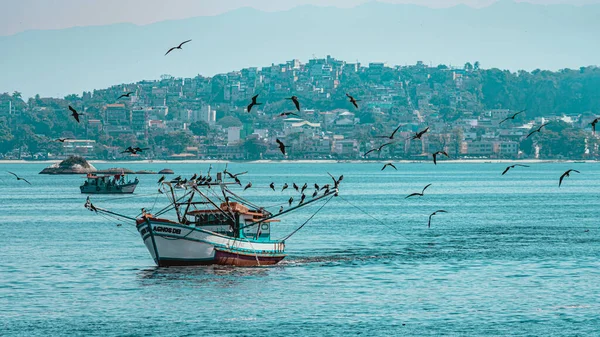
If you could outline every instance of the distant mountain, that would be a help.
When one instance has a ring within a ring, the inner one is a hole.
[[[302,6],[288,11],[269,13],[247,8],[236,10],[223,15],[162,22],[144,26],[124,24],[70,28],[62,30],[30,31],[0,38],[0,92],[19,90],[27,97],[38,93],[44,96],[65,95],[145,79],[157,79],[161,74],[188,77],[226,72],[252,66],[264,66],[297,58],[304,62],[313,56],[322,57],[328,54],[347,61],[386,62],[391,65],[413,64],[417,61],[458,65],[479,60],[484,68],[495,67],[519,70],[574,68],[599,63],[600,5],[573,6],[567,5],[537,5],[504,0],[482,9],[460,6],[443,9],[434,9],[412,5],[370,3],[349,9],[326,7]],[[165,57],[165,51],[187,39],[194,40]]]

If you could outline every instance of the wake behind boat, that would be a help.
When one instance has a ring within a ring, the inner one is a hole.
[[[298,205],[285,209],[281,208],[276,215],[254,204],[232,192],[228,187],[237,183],[223,181],[224,171],[217,173],[216,179],[212,180],[210,176],[189,181],[182,185],[179,181],[161,183],[161,192],[169,198],[170,204],[155,214],[151,214],[143,209],[140,217],[130,217],[94,206],[88,198],[85,207],[92,211],[129,220],[135,223],[136,228],[157,266],[177,266],[214,264],[240,266],[259,266],[276,264],[285,258],[285,241],[306,224],[312,217],[290,234],[280,239],[271,239],[271,226],[279,221],[279,217],[320,200],[325,199],[320,211],[331,198],[337,195],[339,181],[334,180],[334,186],[304,203],[304,197]],[[174,185],[185,187],[182,196],[177,195]],[[176,216],[172,219],[163,216],[173,210]]]

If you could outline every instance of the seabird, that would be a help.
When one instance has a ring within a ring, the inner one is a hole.
[[[123,97],[130,97],[131,94],[133,94],[133,92],[128,92],[126,93],[121,95],[116,99],[118,100]]]
[[[443,210],[438,210],[434,212],[429,216],[428,227],[429,229],[430,227],[431,221],[431,217],[437,214],[438,213],[447,213],[447,211]]]
[[[388,166],[394,168],[396,171],[397,169],[395,165],[392,164],[394,163],[386,163],[382,168],[381,170],[383,170],[381,171],[385,170]]]
[[[292,100],[297,110],[300,111],[300,104],[298,100],[297,96],[293,95],[295,96],[292,96],[288,98],[286,98],[286,99]]]
[[[527,167],[531,167],[527,165],[517,164],[516,164],[514,165],[508,166],[502,173],[501,175],[503,175],[509,171],[511,169],[517,167],[515,166]]]
[[[593,134],[595,135],[595,130],[596,132],[595,127],[596,125],[600,119],[600,118],[595,118],[590,124],[592,127]]]
[[[283,155],[286,155],[286,150],[285,150],[287,146],[285,146],[283,142],[282,142],[278,139],[276,139],[276,143],[277,143],[279,148]]]
[[[286,183],[284,183],[284,184],[281,191],[283,191],[288,188],[288,184]]]
[[[73,118],[79,123],[80,122],[79,117],[81,115],[83,115],[83,113],[78,113],[74,108],[69,105],[68,107],[69,109],[72,113]]]
[[[70,140],[74,138],[59,138],[54,141],[57,141],[63,143],[67,140]]]
[[[379,138],[386,138],[392,140],[394,139],[394,136],[397,131],[398,131],[401,126],[400,124],[393,132],[390,136],[379,136]]]
[[[14,176],[15,176],[18,181],[21,180],[22,180],[29,184],[30,185],[32,184],[27,180],[24,178],[19,177],[19,176],[12,172],[8,171],[6,171],[10,174]]]
[[[433,158],[434,165],[437,165],[437,156],[441,154],[446,155],[444,156],[449,157],[448,154],[444,151],[438,151],[432,154]]]
[[[178,46],[170,48],[166,53],[165,56],[175,49],[182,49],[181,47],[185,44],[193,40],[190,40],[192,39],[188,40],[187,40],[179,44]]]
[[[506,121],[510,119],[513,120],[514,120],[516,116],[526,111],[526,109],[522,110],[509,117],[506,118],[499,123],[500,124],[501,124]]]
[[[251,187],[252,187],[252,183],[250,182],[245,186],[244,191]]]
[[[352,96],[347,93],[346,92],[346,96],[350,99],[348,100],[356,107],[354,108],[358,108],[357,102],[361,100],[357,100]]]
[[[428,132],[429,128],[430,127],[426,127],[425,129],[419,132],[418,132],[413,136],[412,137],[413,141],[415,139],[421,139],[422,135],[423,135]]]
[[[426,185],[423,189],[421,193],[413,193],[411,194],[404,198],[406,199],[414,196],[418,196],[423,197],[424,195],[425,190],[432,184],[427,184],[429,185]]]
[[[569,177],[571,172],[581,173],[579,171],[572,169],[570,169],[568,170],[562,174],[559,180],[559,187],[561,186],[562,182],[565,177]]]
[[[375,148],[368,151],[364,154],[363,153],[363,157],[365,157],[370,153],[375,151],[380,152],[385,146],[393,144],[392,142],[388,142],[390,143],[386,143],[382,145],[378,148]]]
[[[274,192],[275,190],[275,186],[273,181],[269,186]]]
[[[526,138],[526,139],[528,138],[532,135],[537,132],[539,133],[543,127],[549,124],[549,122],[548,122],[544,124],[543,124],[539,127],[533,131],[528,134]]]
[[[262,103],[258,103],[257,101],[257,97],[259,96],[258,94],[252,97],[252,101],[247,107],[247,112],[250,113],[253,106],[258,105],[262,105]]]
[[[290,197],[290,200],[289,198],[288,202],[289,205],[290,207],[293,202],[293,197]]]
[[[293,112],[282,112],[284,113],[280,113],[279,116],[279,117],[288,116],[292,115],[299,116],[299,115]]]

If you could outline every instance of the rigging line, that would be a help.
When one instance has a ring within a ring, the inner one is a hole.
[[[283,242],[284,241],[291,237],[293,235],[306,225],[322,208],[333,198],[333,196],[326,200],[326,202],[314,213],[299,227],[291,233],[282,239],[278,240]]]
[[[352,206],[363,213],[387,228],[391,229],[404,238],[412,243],[417,244],[419,244],[406,236],[401,233],[395,228],[386,224],[380,220],[376,218],[360,208],[344,198],[340,196],[339,197],[350,205]]]
[[[99,198],[95,198],[96,201],[101,202],[117,200],[133,198],[141,197],[146,196],[152,196],[158,193],[151,193],[149,194],[138,194],[120,197],[109,198],[105,199]]]

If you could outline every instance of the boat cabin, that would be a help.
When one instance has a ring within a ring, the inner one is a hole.
[[[220,204],[220,209],[194,210],[186,213],[186,221],[187,225],[193,225],[197,227],[223,235],[239,238],[246,238],[255,241],[270,241],[270,231],[272,222],[280,222],[276,219],[271,219],[263,220],[272,215],[265,210],[251,210],[247,207],[239,203],[233,202]],[[251,224],[262,220],[264,221],[254,225]]]

